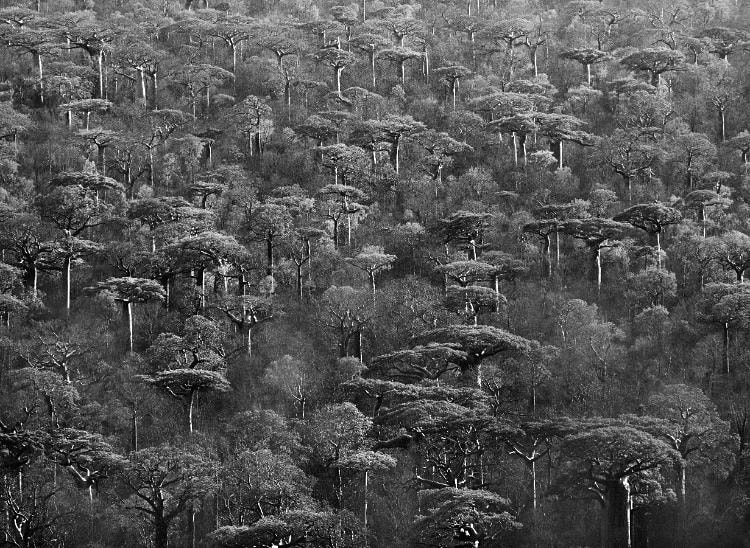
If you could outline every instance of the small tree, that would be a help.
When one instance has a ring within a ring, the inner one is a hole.
[[[372,293],[373,305],[376,305],[376,283],[375,278],[377,273],[390,269],[396,259],[396,255],[386,254],[381,246],[365,246],[359,254],[349,260],[350,264],[366,273],[369,279]]]
[[[123,304],[127,320],[128,330],[128,347],[131,353],[133,350],[133,303],[143,303],[155,300],[164,300],[165,292],[161,284],[153,280],[141,278],[123,277],[121,278],[111,278],[98,284],[90,289],[107,298]]]
[[[722,362],[721,371],[724,375],[728,375],[730,371],[730,328],[746,325],[750,311],[750,288],[744,284],[735,284],[713,283],[706,285],[703,291],[704,296],[701,305],[700,319],[707,322],[719,324],[722,329],[723,338],[722,351]]]
[[[661,203],[653,203],[649,204],[639,204],[631,207],[614,217],[614,221],[619,221],[626,222],[637,228],[640,228],[656,238],[657,268],[661,269],[661,241],[660,236],[665,227],[679,222],[682,217],[679,211],[676,209]]]

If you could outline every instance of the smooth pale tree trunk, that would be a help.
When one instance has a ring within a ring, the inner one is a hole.
[[[132,354],[133,351],[133,338],[134,340],[133,331],[133,309],[132,302],[126,302],[126,309],[128,325],[129,335],[129,349]]]
[[[662,266],[661,253],[661,245],[660,232],[656,232],[655,236],[656,238],[657,260],[657,269],[661,270]]]
[[[371,77],[372,91],[376,91],[376,52],[373,48],[373,50],[369,52],[369,56],[371,72]]]
[[[148,150],[148,160],[149,180],[150,186],[155,190],[154,180],[155,182],[154,164],[154,160],[153,147],[149,145]]]
[[[158,95],[158,89],[159,91],[157,73],[153,71],[152,75],[152,79],[153,95],[152,99],[153,103],[153,110],[157,111],[159,110]]]
[[[375,272],[373,271],[369,271],[368,274],[371,287],[372,297],[373,306],[377,305],[376,304],[376,287]]]
[[[364,508],[363,511],[363,522],[365,533],[365,538],[368,538],[366,533],[368,524],[368,479],[369,471],[365,468],[364,475],[363,504]]]
[[[602,277],[601,250],[601,249],[598,245],[593,248],[593,280],[596,286],[597,290],[597,295],[601,293]]]
[[[197,392],[194,390],[190,392],[187,409],[187,421],[188,431],[191,436],[194,431],[194,408],[196,396]]]
[[[245,340],[245,348],[247,356],[250,357],[252,356],[252,328],[248,325]]]
[[[532,509],[534,513],[536,513],[538,501],[536,474],[536,459],[532,457],[530,468],[532,479]]]
[[[343,69],[343,67],[335,67],[335,80],[337,93],[340,95],[341,93],[341,76]]]
[[[723,324],[723,341],[722,364],[722,374],[728,375],[730,371],[729,346],[730,337],[729,336],[729,322]]]
[[[591,66],[590,64],[586,64],[587,82],[588,86],[591,87],[592,79],[591,70]]]
[[[605,510],[606,514],[605,540],[604,544],[605,548],[631,548],[632,544],[631,537],[631,497],[630,486],[627,478],[608,480],[606,486],[607,490]]]
[[[43,62],[42,57],[39,53],[35,54],[37,67],[38,71],[38,75],[40,90],[40,101],[43,105],[45,101],[44,86],[44,81],[43,74],[44,76],[43,67]]]
[[[69,315],[71,308],[71,262],[72,262],[70,257],[66,257],[64,261],[65,279],[66,301],[66,314]]]
[[[400,140],[402,139],[398,135],[394,140],[392,146],[392,161],[395,173],[398,175],[399,174],[400,160]]]
[[[145,70],[141,67],[136,70],[138,71],[142,102],[145,108],[147,105],[147,87],[145,74]]]

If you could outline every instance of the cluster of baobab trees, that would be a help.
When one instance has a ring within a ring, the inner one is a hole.
[[[747,443],[750,438],[750,288],[745,275],[750,267],[750,102],[750,7],[740,2],[521,2],[298,2],[61,2],[0,3],[0,372],[0,545],[21,548],[80,545],[352,548],[366,546],[741,546],[748,533]]]

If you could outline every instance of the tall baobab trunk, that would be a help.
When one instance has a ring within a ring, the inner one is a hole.
[[[400,136],[396,136],[392,144],[392,151],[391,153],[392,157],[392,161],[395,173],[398,175],[399,174],[400,160],[400,140],[401,140]]]
[[[596,286],[597,291],[597,295],[599,295],[601,291],[602,279],[601,251],[601,247],[597,245],[593,247],[593,280]]]
[[[128,327],[128,334],[129,332],[128,341],[129,350],[132,354],[133,350],[133,338],[134,340],[133,331],[133,317],[132,302],[127,300],[124,305]]]
[[[606,514],[605,540],[604,545],[607,548],[631,548],[632,544],[631,537],[631,493],[629,483],[627,478],[608,480],[605,488],[607,489],[605,510]]]
[[[369,57],[371,73],[371,77],[372,91],[374,92],[376,89],[376,52],[374,48],[369,52]]]
[[[657,270],[661,270],[662,266],[661,253],[660,232],[656,232],[655,236],[656,238],[657,263]]]
[[[145,69],[142,67],[138,67],[137,70],[139,78],[140,87],[141,93],[141,97],[144,108],[148,107],[147,106],[147,86],[145,74]]]
[[[364,475],[363,498],[363,523],[365,534],[365,540],[367,537],[368,515],[368,479],[369,471],[365,468]]]
[[[72,260],[70,256],[67,256],[64,260],[65,281],[66,301],[66,315],[70,315],[71,305],[71,266]]]
[[[194,408],[197,392],[194,390],[190,392],[187,407],[187,421],[188,431],[191,436],[194,431]]]
[[[155,70],[151,73],[152,83],[152,107],[156,112],[159,108],[158,99],[158,80],[157,71]]]
[[[723,325],[723,339],[722,362],[722,374],[728,375],[730,370],[729,349],[729,323],[725,322]]]
[[[33,55],[36,59],[36,63],[38,72],[38,76],[40,92],[40,101],[43,105],[45,100],[44,90],[43,67],[42,55],[39,52]]]
[[[341,93],[341,75],[344,67],[340,67],[336,66],[338,67],[334,67],[335,73],[335,80],[337,93],[340,95]]]

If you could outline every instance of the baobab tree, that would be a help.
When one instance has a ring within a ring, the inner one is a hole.
[[[334,72],[334,86],[336,93],[340,96],[342,91],[341,84],[341,76],[344,69],[356,61],[356,55],[352,52],[337,48],[323,48],[316,56],[318,62],[330,66]]]
[[[722,332],[722,360],[720,372],[724,375],[730,375],[730,329],[746,326],[750,312],[750,286],[742,284],[711,283],[704,287],[699,316],[705,322],[720,325]]]
[[[364,246],[362,251],[348,261],[353,266],[363,271],[367,274],[369,280],[372,293],[373,305],[376,305],[376,274],[383,271],[390,269],[396,259],[395,255],[385,253],[382,246]]]
[[[456,106],[457,94],[460,82],[460,80],[471,73],[471,70],[461,65],[448,65],[450,66],[439,67],[434,70],[435,73],[440,75],[447,85],[452,97],[452,108],[455,112]]]
[[[164,333],[158,336],[149,350],[150,359],[157,370],[150,374],[137,376],[139,380],[162,391],[182,405],[186,419],[186,429],[189,434],[194,433],[194,409],[198,394],[208,392],[227,392],[232,388],[224,373],[226,367],[220,331],[217,325],[209,319],[194,315],[186,321],[184,335],[180,336],[170,333]]]
[[[592,253],[592,277],[597,289],[597,294],[601,292],[602,277],[601,251],[605,248],[617,245],[616,240],[622,237],[628,228],[627,224],[608,219],[594,217],[585,219],[573,219],[563,222],[560,227],[560,231],[584,242]]]
[[[665,227],[679,222],[683,218],[679,210],[665,204],[656,202],[658,203],[641,204],[635,205],[627,209],[613,218],[614,221],[626,222],[637,228],[643,230],[653,237],[655,237],[657,258],[657,268],[661,269],[661,235]]]
[[[594,492],[603,507],[603,545],[609,548],[628,548],[632,547],[631,532],[632,492],[631,483],[644,473],[665,466],[675,466],[681,459],[681,455],[662,440],[635,428],[613,424],[587,429],[580,433],[563,437],[563,455],[571,463],[576,463],[572,470],[576,477],[584,482],[583,487]]]
[[[584,66],[586,71],[587,81],[587,85],[591,88],[592,82],[591,65],[601,63],[611,58],[611,55],[606,52],[593,48],[581,47],[563,51],[560,55],[561,57],[573,60]]]
[[[128,348],[132,353],[134,340],[133,304],[154,301],[159,301],[165,299],[165,291],[159,282],[150,279],[127,277],[116,278],[114,277],[98,283],[90,289],[106,298],[123,304],[128,326]]]
[[[737,283],[744,283],[744,273],[750,266],[750,236],[736,230],[731,230],[719,236],[712,237],[705,242],[711,256],[723,269],[731,271],[736,277]]]
[[[620,63],[632,70],[641,70],[649,73],[651,86],[659,87],[661,80],[661,75],[667,72],[681,70],[684,63],[684,54],[678,50],[674,50],[665,48],[642,48],[625,56]]]
[[[727,206],[729,201],[727,198],[723,197],[712,190],[695,190],[686,195],[683,199],[685,207],[696,210],[698,215],[698,220],[702,227],[703,237],[706,238],[707,234],[707,220],[706,209],[710,207],[719,206],[723,208]]]

